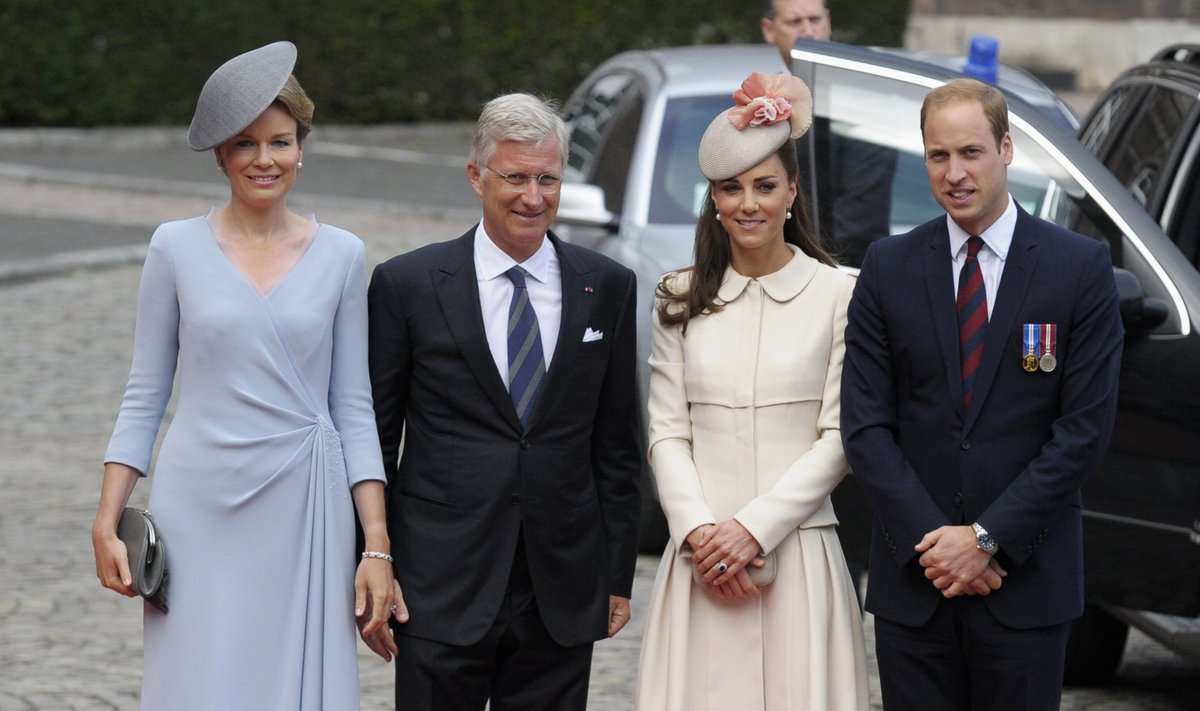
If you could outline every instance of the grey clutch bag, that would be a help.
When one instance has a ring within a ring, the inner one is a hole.
[[[162,612],[167,613],[166,591],[168,574],[165,545],[157,530],[149,511],[130,507],[125,507],[117,526],[117,535],[127,547],[129,566],[133,582],[132,587],[151,605]]]

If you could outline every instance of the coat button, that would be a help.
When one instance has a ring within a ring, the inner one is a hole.
[[[961,492],[956,492],[954,498],[954,506],[961,507],[963,503],[963,497]]]
[[[519,494],[510,494],[508,498],[508,503],[511,505],[515,505],[519,504],[521,500]]]
[[[520,442],[520,448],[523,450],[528,450],[530,446],[530,444],[527,439],[522,439]]]
[[[968,439],[961,442],[960,446],[962,450],[969,450],[972,446],[972,442]]]

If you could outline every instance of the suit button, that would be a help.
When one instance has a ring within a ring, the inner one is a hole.
[[[530,445],[527,439],[522,439],[520,442],[520,448],[523,450],[528,450],[530,446]]]
[[[508,498],[508,503],[511,505],[515,505],[519,504],[521,500],[519,495],[515,494],[510,494]]]
[[[963,503],[963,497],[960,492],[956,492],[954,499],[954,506],[961,507]]]
[[[971,441],[968,439],[962,441],[960,445],[962,450],[967,450],[971,449],[972,445]]]

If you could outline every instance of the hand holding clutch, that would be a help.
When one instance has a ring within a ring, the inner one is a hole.
[[[164,613],[168,611],[166,598],[167,571],[165,545],[157,530],[149,511],[126,506],[117,525],[117,535],[126,546],[128,553],[129,568],[132,578],[132,587],[151,605]]]
[[[761,588],[771,584],[775,579],[777,571],[777,562],[775,551],[763,555],[759,555],[750,563],[745,566],[745,570],[753,584],[757,587]],[[684,543],[680,548],[680,556],[689,562],[692,572],[694,582],[699,585],[709,587],[708,582],[703,579],[703,575],[691,562],[694,552],[690,544]],[[763,561],[762,567],[754,565],[754,561]]]

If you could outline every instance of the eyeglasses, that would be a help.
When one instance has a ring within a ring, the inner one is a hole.
[[[503,173],[485,165],[486,169],[496,174],[514,191],[523,191],[532,179],[536,183],[538,192],[543,195],[551,195],[558,192],[562,183],[562,177],[549,173],[544,173],[536,176],[525,173]]]

